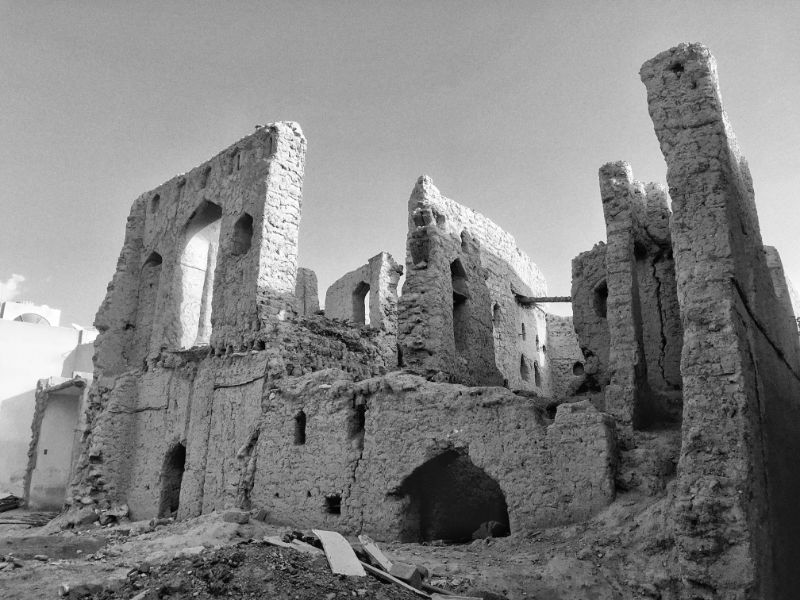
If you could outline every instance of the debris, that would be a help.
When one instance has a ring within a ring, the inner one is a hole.
[[[354,576],[366,576],[366,572],[349,543],[342,535],[336,532],[313,529],[313,533],[319,538],[322,543],[324,551],[330,566],[333,573]]]
[[[424,598],[432,598],[429,594],[408,584],[405,582],[371,565],[361,562],[362,565],[365,570],[379,578],[396,584],[411,591]]]
[[[392,563],[369,536],[361,534],[357,537],[362,545],[364,551],[370,558],[374,562],[385,571],[388,572],[392,569]]]
[[[222,518],[224,522],[234,523],[241,524],[247,524],[250,519],[250,515],[248,511],[239,510],[233,509],[235,510],[228,510],[224,512]]]
[[[293,538],[291,542],[287,542],[277,536],[267,536],[263,538],[266,543],[283,548],[293,549],[306,554],[313,555],[320,555],[324,552],[318,548],[300,540]]]
[[[58,594],[61,597],[69,597],[70,599],[79,598],[85,598],[99,593],[103,591],[103,585],[96,583],[66,584],[67,583],[59,585]]]
[[[318,555],[323,554],[323,551],[316,547],[308,543],[298,539],[294,539],[291,543],[291,547],[295,548],[303,552],[314,555]]]
[[[389,572],[393,576],[406,582],[416,588],[420,588],[422,583],[422,572],[416,565],[406,564],[408,563],[395,562],[392,566]]]
[[[17,508],[22,504],[22,499],[12,494],[8,494],[0,499],[0,512],[3,512]]]
[[[473,532],[471,536],[473,540],[507,536],[508,534],[508,527],[505,525],[497,521],[492,520],[490,521],[484,522]]]

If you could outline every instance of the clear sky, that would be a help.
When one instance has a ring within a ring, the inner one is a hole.
[[[298,120],[308,140],[299,263],[318,272],[321,299],[329,283],[383,249],[404,261],[407,199],[419,174],[429,174],[442,193],[489,216],[512,234],[544,272],[552,294],[569,294],[571,258],[605,237],[596,170],[606,161],[628,159],[638,180],[664,182],[665,168],[648,114],[638,67],[657,53],[683,41],[703,41],[717,57],[724,103],[754,178],[763,238],[781,251],[788,276],[800,285],[800,210],[797,196],[800,189],[800,2],[566,2],[416,1],[164,2],[0,2],[0,286],[0,294],[63,308],[62,323],[91,324],[115,267],[131,202],[140,194],[206,160],[264,122]]]

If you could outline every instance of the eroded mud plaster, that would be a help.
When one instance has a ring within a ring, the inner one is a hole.
[[[668,167],[667,176],[673,211],[671,230],[679,304],[684,329],[681,362],[683,405],[682,441],[674,509],[676,538],[686,598],[781,598],[794,596],[800,581],[795,565],[800,555],[800,521],[795,510],[800,484],[793,461],[800,447],[800,377],[792,357],[797,356],[798,337],[785,306],[777,299],[760,234],[751,176],[722,106],[715,62],[708,49],[698,44],[681,44],[644,63],[640,73],[647,90],[649,111]]]

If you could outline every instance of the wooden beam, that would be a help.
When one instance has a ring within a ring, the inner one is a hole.
[[[571,296],[554,296],[536,297],[524,296],[519,294],[515,294],[516,301],[525,306],[542,303],[564,303],[571,302],[572,300]]]

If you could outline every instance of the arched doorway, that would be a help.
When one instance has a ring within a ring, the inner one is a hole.
[[[401,496],[405,496],[407,500],[406,508],[401,517],[400,537],[402,542],[417,542],[440,540],[458,543],[471,541],[475,532],[481,529],[484,524],[497,523],[491,527],[495,535],[506,535],[510,532],[506,500],[499,484],[484,471],[475,465],[464,450],[448,450],[423,464],[412,472],[404,481],[399,490]]]
[[[367,298],[370,288],[369,284],[362,281],[356,287],[352,294],[352,321],[357,324],[370,325],[369,304]]]
[[[172,447],[167,453],[164,460],[161,473],[161,490],[159,508],[158,513],[159,517],[168,517],[176,513],[179,507],[180,495],[183,474],[185,469],[186,449],[184,445],[179,443]]]

